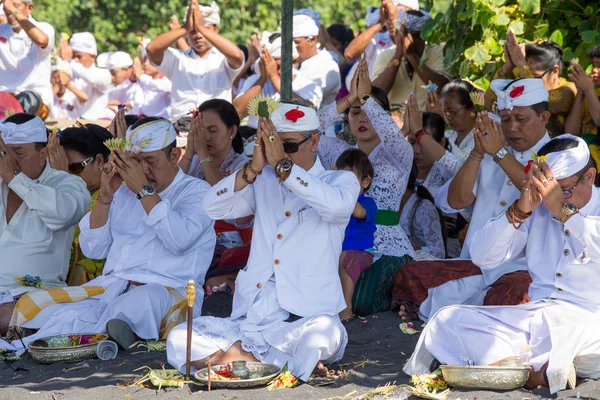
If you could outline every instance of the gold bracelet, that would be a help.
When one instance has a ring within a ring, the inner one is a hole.
[[[471,158],[477,161],[481,161],[485,158],[483,156],[480,158],[478,158],[472,155],[472,153],[469,153],[469,158]]]
[[[112,201],[112,199],[108,202],[106,202],[102,201],[100,196],[98,196],[97,201],[99,203],[105,205],[111,205]]]

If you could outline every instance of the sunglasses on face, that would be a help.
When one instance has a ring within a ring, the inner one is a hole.
[[[90,157],[81,162],[69,164],[68,168],[70,173],[75,175],[79,175],[85,168],[87,165],[91,164],[94,159],[94,157]]]
[[[292,154],[298,152],[301,145],[308,141],[311,137],[309,136],[302,141],[300,142],[283,142],[283,148],[285,153],[288,154]]]

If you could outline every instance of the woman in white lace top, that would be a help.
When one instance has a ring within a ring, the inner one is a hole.
[[[357,138],[357,146],[353,146],[341,140],[323,135],[319,141],[318,155],[325,166],[333,165],[340,154],[349,148],[357,147],[367,154],[375,170],[370,195],[375,201],[379,210],[375,238],[375,264],[360,277],[355,291],[354,312],[363,315],[390,309],[391,298],[382,293],[386,291],[388,280],[391,288],[393,274],[401,264],[411,261],[414,254],[412,246],[406,234],[399,225],[399,212],[400,202],[405,191],[413,160],[412,148],[388,113],[389,103],[386,95],[380,88],[372,87],[365,62],[361,62],[353,79],[349,96],[322,108],[319,112],[322,133],[332,125],[346,118],[352,132]],[[373,293],[376,284],[371,282],[370,274],[377,275],[378,293]],[[373,289],[366,289],[361,293],[361,279],[364,287],[372,285]]]

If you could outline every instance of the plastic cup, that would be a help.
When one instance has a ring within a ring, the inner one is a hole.
[[[115,342],[108,340],[103,340],[98,342],[97,355],[100,360],[106,361],[115,359],[117,355],[118,351],[118,346]]]

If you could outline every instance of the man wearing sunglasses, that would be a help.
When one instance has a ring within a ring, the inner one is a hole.
[[[566,134],[557,137],[542,147],[538,153],[546,159],[532,164],[528,171],[520,197],[502,214],[489,220],[472,240],[469,247],[473,261],[483,269],[494,269],[506,262],[525,256],[525,265],[533,280],[529,289],[530,303],[507,307],[448,307],[439,312],[426,326],[414,356],[407,365],[409,374],[426,372],[430,364],[421,362],[434,356],[443,364],[460,365],[471,359],[478,365],[496,365],[519,354],[528,357],[527,365],[531,368],[529,378],[525,388],[530,389],[541,386],[549,387],[552,394],[567,387],[574,389],[576,377],[597,379],[600,375],[600,300],[597,293],[600,276],[600,189],[594,187],[596,167],[587,145],[581,138]]]
[[[83,216],[91,203],[90,195],[82,179],[62,171],[54,170],[46,160],[47,131],[41,118],[26,114],[15,114],[0,123],[0,322],[0,336],[5,335],[14,306],[16,298],[24,293],[41,287],[52,288],[64,286],[68,271],[71,244],[73,239],[75,226]]]
[[[344,232],[355,206],[360,190],[356,177],[349,171],[326,171],[315,153],[319,142],[319,119],[314,109],[294,104],[285,103],[270,115],[270,119],[261,118],[252,160],[239,171],[213,186],[204,201],[205,212],[215,220],[240,218],[254,215],[253,240],[248,265],[239,274],[236,281],[231,318],[202,317],[195,319],[191,357],[196,368],[203,368],[205,358],[212,355],[213,365],[240,359],[273,363],[281,367],[287,363],[291,373],[306,382],[315,368],[320,372],[326,372],[320,361],[335,361],[341,359],[347,340],[347,334],[337,315],[345,306],[338,270]],[[184,323],[172,331],[167,342],[168,361],[181,371],[185,366],[186,328]]]

